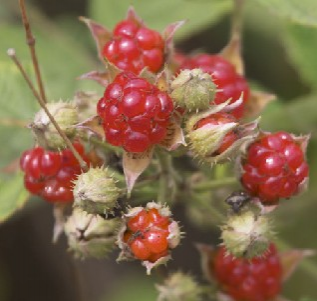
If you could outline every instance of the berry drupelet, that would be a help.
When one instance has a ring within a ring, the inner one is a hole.
[[[73,181],[81,172],[81,168],[77,160],[69,149],[66,149],[60,152],[47,151],[40,147],[35,147],[35,148],[25,151],[20,158],[20,167],[25,172],[24,179],[25,186],[28,191],[33,194],[38,195],[49,202],[69,202],[73,201],[73,194],[72,189],[73,185]],[[88,164],[90,162],[84,153],[84,148],[80,143],[76,142],[74,146],[79,153]]]
[[[137,74],[146,67],[152,72],[156,73],[160,70],[164,62],[164,53],[165,43],[161,35],[156,31],[149,29],[136,19],[126,19],[117,24],[113,31],[112,39],[105,44],[102,51],[103,57],[123,71],[130,71]]]
[[[155,86],[144,79],[138,77],[130,72],[121,72],[106,89],[103,98],[100,99],[96,110],[103,121],[103,126],[107,142],[115,146],[121,146],[128,152],[138,153],[146,151],[152,146],[159,143],[165,138],[172,113],[174,109],[173,102],[167,93],[161,91]]]
[[[309,167],[305,160],[305,151],[300,138],[299,139],[288,133],[280,132],[264,134],[249,146],[246,153],[242,158],[241,163],[242,172],[241,181],[246,190],[253,196],[259,197],[263,204],[276,204],[280,198],[289,198],[301,191],[302,185],[308,178]]]
[[[218,249],[214,259],[214,276],[222,290],[236,301],[266,301],[271,300],[279,294],[281,290],[282,278],[282,266],[275,246],[271,244],[266,254],[260,257],[256,257],[252,259],[236,258],[229,254],[224,247]]]
[[[243,117],[244,109],[244,105],[246,101],[248,101],[250,94],[250,90],[247,82],[245,78],[237,73],[233,65],[219,55],[200,54],[182,60],[182,64],[180,65],[179,70],[200,68],[202,71],[207,73],[211,75],[213,80],[217,87],[217,92],[214,99],[214,104],[219,104],[224,102],[231,98],[232,102],[237,101],[243,92],[243,101],[240,106],[239,106],[232,111],[232,114],[237,118]]]

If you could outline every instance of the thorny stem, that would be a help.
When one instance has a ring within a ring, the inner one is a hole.
[[[24,0],[19,0],[19,4],[21,12],[22,21],[25,29],[26,37],[26,42],[29,47],[31,55],[33,65],[40,93],[42,100],[46,103],[47,101],[45,93],[44,87],[40,70],[36,53],[35,46],[35,42],[36,42],[35,38],[32,33],[29,21],[27,15]]]
[[[30,79],[22,65],[16,55],[16,53],[14,49],[10,48],[7,52],[8,56],[11,58],[18,68],[34,95],[54,126],[59,134],[63,139],[68,147],[72,152],[79,163],[83,171],[87,171],[88,167],[86,163],[74,147],[71,142],[55,120],[47,108],[45,103],[34,87]]]
[[[228,177],[226,178],[225,178],[217,180],[212,180],[200,183],[192,186],[192,189],[196,191],[204,191],[218,188],[230,185],[233,185],[237,183],[237,179],[234,177]]]

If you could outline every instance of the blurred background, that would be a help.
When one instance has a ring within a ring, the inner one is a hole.
[[[20,17],[17,0],[0,0],[0,142],[0,167],[2,171],[0,178],[0,261],[0,301],[65,301],[80,300],[80,295],[84,295],[84,300],[97,301],[143,301],[156,300],[155,284],[162,280],[160,275],[147,277],[139,263],[115,263],[116,253],[106,260],[74,261],[66,251],[67,246],[64,238],[55,245],[51,243],[53,223],[52,206],[34,198],[24,204],[26,198],[19,181],[11,180],[13,176],[10,170],[23,150],[33,146],[30,131],[24,127],[38,109],[35,100],[6,54],[7,48],[14,47],[25,65],[31,72],[31,64]],[[312,137],[308,151],[308,159],[311,171],[309,191],[300,196],[287,201],[276,213],[276,224],[281,240],[281,248],[300,248],[317,249],[317,193],[317,56],[317,18],[311,10],[308,21],[299,14],[292,18],[278,10],[272,13],[262,1],[246,1],[243,46],[243,52],[246,68],[246,75],[252,86],[276,94],[278,99],[267,107],[262,115],[261,125],[264,130],[287,130],[297,134],[311,133]],[[101,88],[95,83],[75,80],[79,75],[92,70],[102,70],[103,66],[98,62],[94,43],[86,27],[77,18],[82,15],[96,20],[111,29],[119,21],[123,19],[130,4],[134,5],[137,12],[151,28],[161,31],[168,23],[185,19],[189,22],[177,33],[176,47],[186,53],[199,50],[210,53],[217,53],[223,48],[229,37],[232,2],[228,0],[162,0],[158,1],[92,0],[26,0],[32,25],[37,41],[36,45],[46,88],[51,100],[70,99],[76,90],[92,90],[101,92]],[[189,271],[201,280],[198,254],[192,242],[203,242],[216,244],[219,231],[216,227],[202,227],[190,224],[182,207],[174,209],[175,220],[180,220],[187,234],[181,246],[173,254],[174,259],[168,266],[169,270]],[[317,257],[306,259],[284,287],[283,294],[291,300],[317,300]],[[15,208],[25,207],[12,215]],[[12,204],[7,200],[15,200]]]

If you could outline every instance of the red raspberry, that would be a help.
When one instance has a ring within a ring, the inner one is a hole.
[[[247,151],[246,157],[242,161],[242,166],[243,172],[241,180],[242,184],[251,195],[259,197],[264,204],[273,204],[278,202],[279,198],[288,198],[299,192],[300,185],[308,176],[309,168],[305,160],[305,155],[298,142],[287,132],[278,132],[265,135],[250,145]]]
[[[167,93],[161,91],[156,87],[145,80],[136,76],[130,72],[123,72],[118,75],[113,82],[105,89],[104,97],[100,99],[97,108],[98,115],[103,119],[103,125],[107,141],[114,146],[122,146],[126,151],[138,153],[146,151],[149,147],[162,141],[166,135],[166,129],[173,111],[173,102]]]
[[[169,226],[172,222],[168,216],[162,216],[156,208],[152,208],[148,210],[143,209],[136,215],[130,218],[127,223],[127,229],[122,240],[127,244],[135,258],[145,261],[155,262],[160,258],[168,255],[169,251],[169,244],[168,240],[169,232]]]
[[[20,161],[20,167],[25,172],[24,181],[26,189],[31,193],[38,195],[50,202],[68,202],[73,201],[72,182],[81,171],[79,164],[73,154],[69,149],[66,149],[61,152],[57,152],[47,151],[40,147],[38,147],[25,151],[22,155]],[[85,155],[83,146],[79,143],[74,143],[74,146],[87,163],[89,163],[88,159]]]
[[[124,71],[130,71],[137,74],[144,68],[147,67],[151,71],[155,73],[163,66],[164,58],[164,50],[165,44],[163,39],[159,33],[146,27],[142,24],[134,20],[124,20],[116,25],[114,30],[112,39],[104,45],[103,52],[103,56],[120,69]]]
[[[278,295],[281,290],[282,276],[282,266],[275,246],[271,244],[268,251],[264,256],[253,258],[252,260],[241,258],[236,258],[229,254],[224,247],[219,248],[214,259],[214,275],[222,290],[229,295],[236,301],[266,301],[271,300]]]
[[[197,122],[194,128],[195,130],[207,125],[224,125],[230,123],[236,123],[237,121],[235,117],[229,114],[225,113],[216,113],[202,119]],[[229,148],[238,138],[238,135],[233,131],[229,131],[224,137],[219,147],[216,151],[215,153],[211,154],[211,156],[215,156],[219,155]]]
[[[217,91],[214,101],[215,104],[219,104],[224,102],[231,98],[232,98],[231,103],[235,101],[240,97],[243,91],[243,103],[238,107],[231,112],[237,118],[243,117],[244,110],[244,106],[245,102],[249,99],[250,94],[250,90],[247,82],[245,78],[236,73],[234,66],[222,57],[218,55],[199,54],[193,57],[190,57],[183,61],[179,69],[191,69],[200,68],[205,72],[211,75],[219,91]]]

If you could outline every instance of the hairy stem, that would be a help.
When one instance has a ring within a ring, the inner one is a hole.
[[[49,111],[46,106],[46,104],[34,87],[30,79],[22,65],[16,55],[16,54],[15,50],[11,48],[6,52],[16,65],[30,88],[34,95],[54,126],[59,134],[63,139],[68,147],[72,152],[79,163],[83,171],[87,171],[88,167],[86,163],[74,147],[69,139],[59,126],[58,124],[52,115]]]
[[[36,41],[35,38],[32,33],[29,21],[27,15],[24,0],[19,0],[19,4],[21,12],[22,21],[25,29],[26,37],[26,42],[29,47],[31,55],[33,65],[36,77],[37,82],[42,100],[46,103],[47,101],[45,93],[44,87],[40,70],[36,52],[35,45]]]

